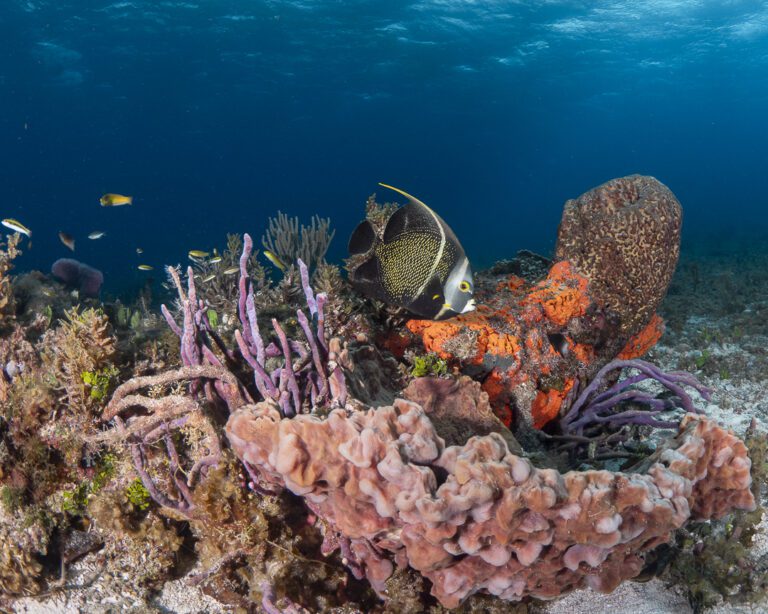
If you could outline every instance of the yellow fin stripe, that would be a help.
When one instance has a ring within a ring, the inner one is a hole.
[[[390,185],[380,182],[379,183],[380,186],[385,187],[394,191],[400,194],[416,204],[420,205],[431,211],[429,207],[424,203],[418,199],[404,191],[400,189]]]

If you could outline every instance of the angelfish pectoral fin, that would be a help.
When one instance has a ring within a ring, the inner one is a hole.
[[[372,225],[368,220],[363,220],[355,229],[352,234],[348,243],[348,250],[350,255],[365,254],[371,249],[376,239],[376,235]]]

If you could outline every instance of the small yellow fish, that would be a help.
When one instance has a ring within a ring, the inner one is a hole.
[[[231,267],[223,271],[224,276],[225,275],[231,275],[235,274],[239,272],[239,267],[234,266],[236,267]]]
[[[191,259],[202,258],[209,256],[209,252],[204,251],[200,250],[189,250],[188,255]]]
[[[284,272],[287,270],[287,267],[272,251],[266,250],[263,253],[266,258],[275,266],[279,269]]]
[[[203,283],[208,282],[212,280],[216,277],[216,274],[210,274],[201,280]]]
[[[61,242],[68,248],[73,251],[75,251],[75,240],[73,236],[63,231],[59,231],[58,236]]]
[[[99,239],[106,235],[107,234],[103,231],[93,231],[95,232],[91,232],[88,236],[88,239],[95,240]]]
[[[134,197],[111,193],[108,193],[103,195],[100,199],[101,206],[114,206],[131,205]]]
[[[144,264],[138,265],[137,269],[144,271],[149,271],[153,270],[154,267]]]
[[[137,247],[135,251],[136,251],[137,254],[143,254],[143,250],[144,251],[141,247]]]
[[[7,218],[2,220],[2,225],[10,229],[25,235],[31,238],[31,230],[17,220],[12,218]]]
[[[211,258],[207,261],[211,264],[217,264],[221,262],[222,262],[223,259],[222,256],[215,256]]]

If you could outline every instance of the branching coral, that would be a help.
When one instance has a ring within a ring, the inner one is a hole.
[[[625,424],[637,424],[665,428],[676,428],[679,422],[660,421],[655,418],[656,414],[679,407],[688,412],[699,413],[692,400],[682,386],[687,385],[699,392],[705,400],[709,400],[711,391],[704,386],[692,375],[686,372],[664,372],[649,362],[637,360],[615,360],[604,366],[568,408],[560,421],[561,428],[568,434],[582,435],[588,427],[603,423],[618,426]],[[675,396],[664,398],[659,398],[636,388],[636,384],[648,380],[652,380],[666,387]],[[604,386],[607,378],[623,369],[640,371],[638,374],[620,380],[598,394],[599,387]],[[624,403],[634,403],[643,406],[639,409],[619,409]]]
[[[0,241],[0,324],[5,324],[9,316],[13,315],[14,307],[13,293],[11,286],[11,279],[9,274],[13,266],[12,261],[22,253],[18,247],[21,237],[20,233],[15,233],[12,235],[7,235],[7,240],[4,245]]]
[[[129,444],[134,465],[143,485],[157,504],[186,516],[194,511],[192,488],[199,472],[220,462],[221,451],[215,426],[204,410],[203,401],[230,411],[258,397],[275,401],[287,417],[328,406],[342,406],[346,400],[346,387],[341,368],[332,362],[324,327],[325,294],[315,295],[309,283],[309,272],[303,262],[299,260],[299,269],[309,315],[297,309],[296,316],[306,341],[306,345],[290,339],[276,318],[271,321],[278,342],[266,344],[260,332],[254,298],[254,287],[247,270],[252,248],[251,238],[246,233],[240,260],[238,314],[241,327],[235,334],[239,352],[229,349],[211,325],[205,303],[197,297],[195,279],[192,271],[188,271],[186,292],[176,269],[169,268],[169,273],[178,291],[183,321],[180,327],[164,305],[162,311],[169,325],[180,339],[183,368],[160,375],[134,378],[117,389],[102,416],[104,421],[114,420],[118,430],[95,437],[92,441],[112,442],[123,441]],[[203,456],[185,463],[172,434],[189,423],[195,416],[206,440]],[[168,459],[168,474],[161,487],[151,473],[148,460],[150,446],[162,439]],[[135,392],[186,380],[191,382],[191,395],[175,394],[155,398]],[[252,368],[253,386],[241,381],[229,368],[236,369],[240,360]],[[273,369],[269,363],[276,360],[278,364]]]
[[[168,509],[176,511],[184,517],[191,513],[194,507],[191,489],[203,470],[218,463],[221,456],[219,438],[213,424],[203,412],[202,406],[195,398],[182,394],[173,394],[155,398],[135,393],[141,390],[187,380],[215,382],[220,390],[229,390],[228,399],[237,407],[237,397],[243,403],[243,397],[238,397],[240,387],[235,377],[220,366],[206,365],[193,365],[154,376],[135,378],[117,388],[101,419],[115,421],[116,429],[91,438],[91,443],[111,443],[124,442],[129,445],[132,461],[144,487],[155,502]],[[173,433],[193,423],[200,432],[203,441],[198,443],[197,459],[185,462],[181,457]],[[163,442],[167,456],[167,474],[152,477],[149,465],[149,448],[161,441]],[[148,415],[130,415],[125,421],[120,414],[134,412],[138,408]]]
[[[235,326],[237,322],[237,300],[239,289],[239,278],[235,269],[239,267],[243,244],[242,236],[235,234],[227,234],[227,248],[220,255],[221,260],[212,262],[208,259],[199,259],[193,262],[193,268],[198,297],[203,300],[208,308],[216,312],[220,323],[225,330]],[[257,252],[252,252],[246,264],[249,278],[256,288],[255,296],[265,303],[269,301],[270,283],[265,269],[257,259]],[[170,290],[176,292],[175,282],[171,278]]]
[[[330,219],[313,215],[310,226],[300,225],[298,217],[290,218],[285,214],[278,211],[277,217],[269,218],[268,223],[268,228],[262,238],[262,245],[278,257],[287,266],[301,259],[311,271],[324,262],[325,255],[336,231],[330,231]]]

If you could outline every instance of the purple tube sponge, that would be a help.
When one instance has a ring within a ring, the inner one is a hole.
[[[709,400],[711,392],[692,375],[681,371],[665,372],[651,363],[639,359],[629,360],[616,360],[608,363],[601,369],[573,403],[561,421],[564,433],[582,435],[586,427],[600,423],[610,423],[614,425],[631,424],[646,425],[661,428],[676,428],[679,421],[663,421],[656,419],[657,414],[678,407],[689,413],[702,413],[696,407],[692,398],[682,386],[688,386],[697,391],[705,400]],[[659,398],[648,392],[635,388],[634,385],[647,380],[652,380],[666,388],[673,395],[668,398]],[[609,386],[605,384],[612,373],[623,369],[640,371],[635,375],[624,378]],[[623,409],[621,403],[632,401],[640,405],[644,409]],[[601,388],[608,388],[601,392]]]

